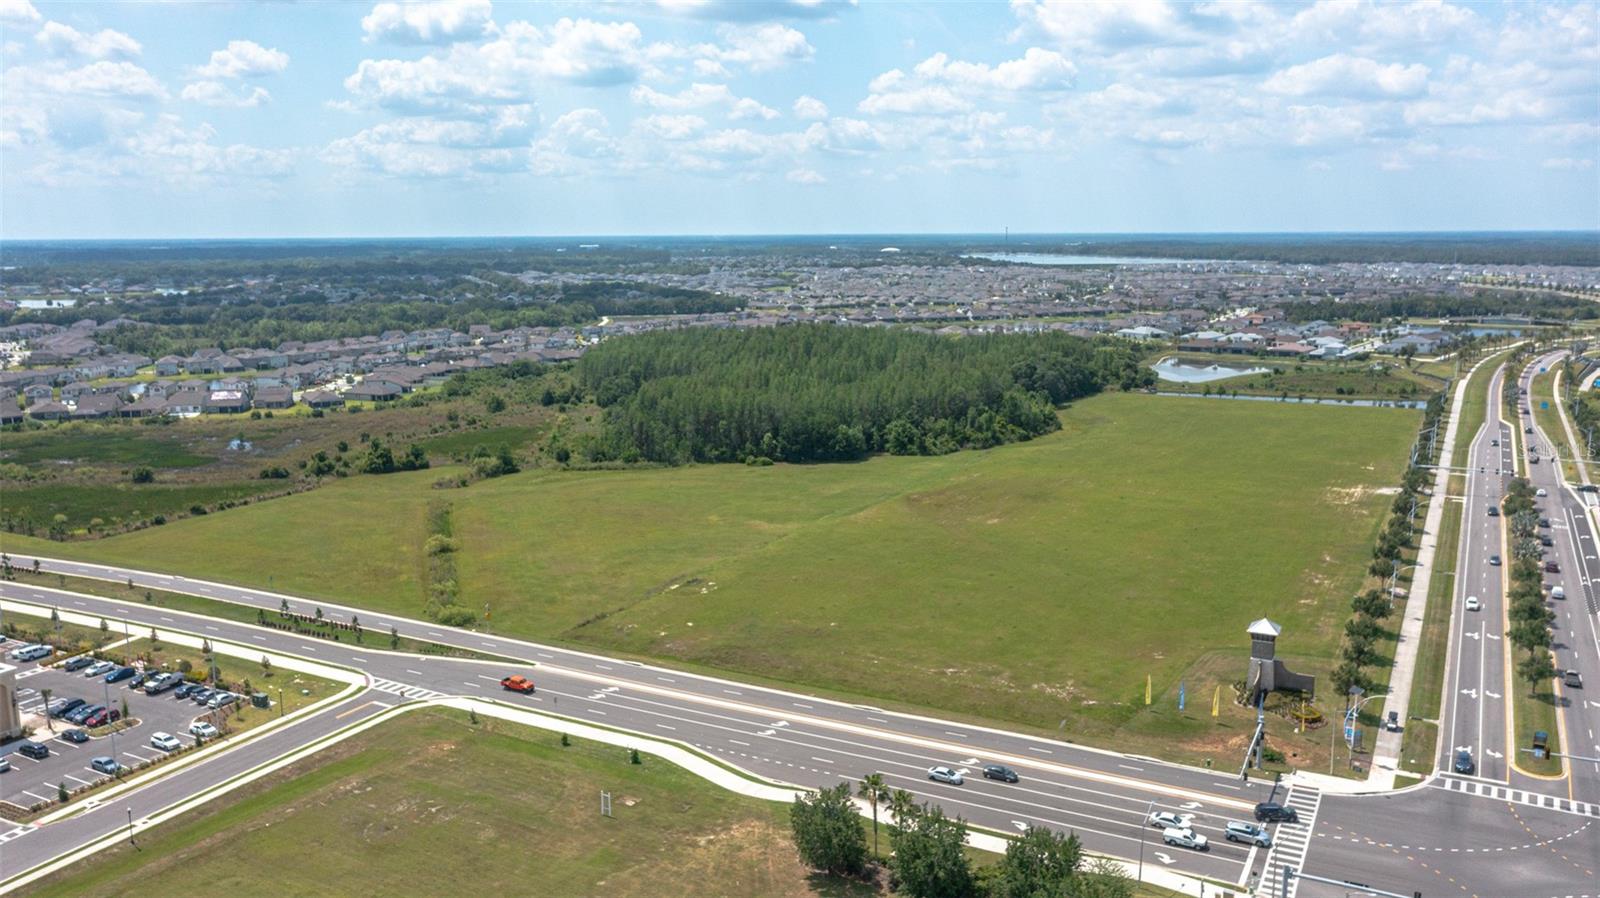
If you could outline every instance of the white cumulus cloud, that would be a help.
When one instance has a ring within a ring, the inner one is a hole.
[[[829,113],[827,105],[820,100],[808,95],[803,95],[795,100],[792,108],[795,116],[803,120],[819,120],[826,119]]]
[[[142,53],[142,46],[129,35],[106,28],[94,34],[85,34],[70,26],[59,22],[51,21],[45,24],[35,36],[36,41],[54,55],[64,57],[76,56],[97,59],[134,59]]]
[[[1371,59],[1339,53],[1280,70],[1266,80],[1262,88],[1271,93],[1293,96],[1330,96],[1392,98],[1414,97],[1424,93],[1428,83],[1429,67],[1422,64],[1380,63]]]
[[[367,41],[386,41],[405,44],[443,44],[482,37],[490,27],[492,10],[490,0],[430,0],[423,2],[381,2],[362,21],[363,32]]]
[[[274,48],[270,49],[248,40],[231,40],[224,49],[213,51],[207,64],[196,68],[195,75],[202,79],[227,79],[247,77],[257,77],[281,73],[289,64],[289,55]]]

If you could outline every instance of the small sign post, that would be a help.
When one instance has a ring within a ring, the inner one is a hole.
[[[612,808],[612,798],[611,793],[605,791],[600,792],[600,814],[605,817],[613,817]]]

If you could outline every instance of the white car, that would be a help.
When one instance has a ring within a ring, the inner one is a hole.
[[[935,766],[928,769],[928,779],[955,785],[961,785],[965,781],[960,773],[946,766]]]
[[[1171,827],[1164,830],[1163,841],[1167,844],[1202,851],[1208,850],[1208,841],[1206,837],[1187,827]]]
[[[1542,488],[1536,489],[1536,497],[1547,497],[1548,494],[1546,490]]]
[[[1188,827],[1188,818],[1169,811],[1156,811],[1149,816],[1147,823],[1152,826],[1164,829],[1183,828]]]
[[[1477,596],[1468,596],[1465,601],[1465,606],[1466,610],[1475,612],[1481,610],[1481,603]]]
[[[84,669],[84,677],[93,677],[106,674],[113,670],[118,666],[114,663],[109,661],[99,661]]]
[[[189,733],[194,736],[208,739],[217,737],[220,731],[213,725],[204,721],[194,721],[189,728]]]
[[[6,772],[11,769],[11,762],[7,758],[0,757],[0,773]]]
[[[176,751],[182,747],[182,743],[175,737],[169,733],[161,732],[157,732],[151,735],[150,743],[152,746],[163,751]]]

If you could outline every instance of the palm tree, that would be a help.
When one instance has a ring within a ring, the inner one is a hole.
[[[901,789],[895,789],[889,799],[889,808],[898,828],[903,830],[906,826],[908,821],[916,814],[915,796],[907,790]]]
[[[45,713],[48,731],[53,733],[53,719],[49,713],[49,707],[53,692],[51,688],[41,688],[41,695],[45,709]]]
[[[875,772],[863,777],[859,785],[858,795],[870,803],[873,816],[873,832],[874,838],[873,851],[875,858],[878,854],[878,811],[879,803],[890,799],[890,792],[882,775]]]

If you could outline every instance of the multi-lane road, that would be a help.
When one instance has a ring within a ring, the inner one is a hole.
[[[1600,763],[1573,763],[1568,779],[1548,780],[1522,775],[1512,763],[1521,740],[1509,722],[1503,567],[1488,564],[1489,555],[1506,556],[1501,518],[1489,516],[1519,455],[1535,447],[1546,461],[1528,468],[1549,514],[1566,602],[1554,602],[1560,663],[1600,677],[1600,640],[1595,637],[1595,580],[1600,578],[1594,530],[1581,494],[1560,483],[1560,465],[1549,463],[1551,439],[1528,422],[1505,422],[1500,412],[1501,370],[1491,385],[1486,419],[1463,464],[1466,483],[1436,775],[1412,789],[1381,795],[1325,794],[1303,779],[1280,785],[948,720],[917,716],[308,600],[259,590],[113,566],[41,558],[42,570],[169,590],[276,611],[286,598],[297,612],[319,606],[334,621],[359,612],[368,633],[402,635],[519,660],[519,665],[405,654],[305,637],[220,619],[19,583],[0,583],[0,598],[111,617],[303,657],[360,671],[367,677],[360,693],[321,712],[161,777],[119,799],[44,827],[0,829],[0,874],[11,876],[116,833],[221,782],[403,701],[443,696],[491,697],[574,719],[684,744],[767,779],[809,787],[856,780],[871,772],[982,827],[1004,832],[1035,824],[1076,832],[1089,849],[1216,881],[1259,886],[1260,894],[1279,895],[1281,865],[1402,894],[1527,898],[1600,895]],[[1271,852],[1224,842],[1221,828],[1227,820],[1249,819],[1253,803],[1270,798],[1296,806],[1303,822],[1277,828]],[[1564,689],[1561,728],[1567,753],[1599,755],[1600,703]],[[1193,825],[1213,842],[1206,854],[1167,847],[1144,822],[1150,808],[1193,814]],[[507,667],[532,671],[540,691],[527,697],[504,692],[497,685]],[[1315,898],[1361,893],[1303,880],[1290,883],[1288,894]],[[929,782],[924,771],[937,763],[971,772],[962,787]],[[1017,785],[986,781],[977,774],[984,763],[1005,763],[1021,772]],[[1470,777],[1450,773],[1451,756],[1458,747],[1470,751],[1478,767]],[[1465,611],[1467,597],[1477,597],[1480,611]]]

